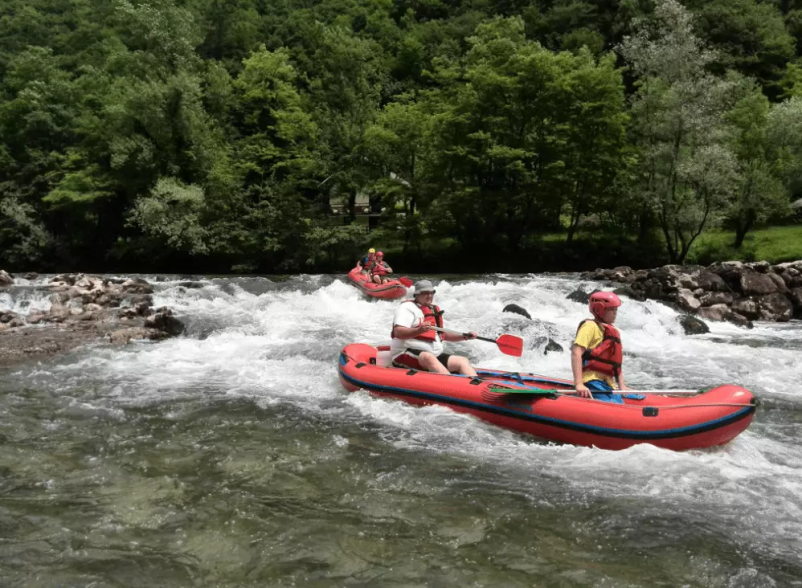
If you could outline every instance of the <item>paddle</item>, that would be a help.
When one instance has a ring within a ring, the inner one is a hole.
[[[501,352],[507,355],[518,357],[522,356],[523,348],[523,340],[519,337],[507,334],[503,334],[496,339],[476,336],[475,339],[496,344]],[[439,332],[456,334],[471,338],[469,333],[461,333],[432,326],[432,330]]]
[[[511,394],[550,395],[558,394],[567,395],[576,395],[577,391],[573,389],[556,390],[536,389],[497,388],[491,386],[489,390],[496,393]],[[699,394],[703,391],[697,390],[628,390],[623,391],[613,390],[612,393],[656,395],[690,396]],[[597,390],[591,390],[591,392],[604,393],[609,393]]]
[[[413,283],[413,282],[410,278],[406,277],[399,277],[398,280],[404,287],[408,288],[412,287]]]

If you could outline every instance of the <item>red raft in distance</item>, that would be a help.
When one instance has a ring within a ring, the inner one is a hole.
[[[375,283],[371,281],[369,276],[361,272],[358,268],[354,268],[348,274],[348,278],[350,282],[368,296],[381,299],[386,299],[390,300],[402,298],[406,293],[407,289],[399,280],[391,280],[381,285]]]
[[[363,389],[379,396],[397,398],[418,406],[440,404],[456,411],[470,414],[495,425],[551,441],[618,451],[644,442],[670,450],[698,449],[726,444],[746,429],[754,417],[757,401],[750,391],[736,385],[721,385],[693,397],[625,394],[624,405],[559,394],[543,395],[497,392],[494,388],[545,390],[571,389],[571,382],[529,374],[520,374],[495,370],[477,370],[481,378],[473,379],[458,375],[443,375],[376,365],[378,349],[365,344],[349,344],[342,350],[339,360],[339,379],[348,391]]]

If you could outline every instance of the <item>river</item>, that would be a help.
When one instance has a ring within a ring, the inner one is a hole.
[[[160,343],[137,343],[122,348],[96,345],[63,356],[0,371],[0,586],[142,586],[571,587],[668,586],[751,588],[802,585],[802,323],[758,324],[752,331],[714,323],[708,336],[684,336],[676,312],[656,302],[625,301],[617,320],[626,348],[625,369],[630,386],[641,388],[691,388],[726,382],[739,383],[756,393],[762,402],[752,426],[726,448],[676,453],[644,445],[618,452],[549,444],[511,433],[441,407],[420,408],[342,390],[335,371],[339,351],[347,342],[387,342],[395,302],[369,301],[338,276],[203,279],[193,288],[181,287],[179,276],[144,276],[156,286],[155,305],[171,306],[188,327],[185,336]],[[587,308],[565,298],[577,285],[594,286],[571,276],[497,276],[438,278],[436,302],[446,310],[447,326],[493,336],[506,332],[524,336],[528,346],[522,358],[501,355],[491,343],[471,342],[453,345],[479,366],[570,377],[568,343]],[[40,301],[6,296],[0,305],[21,310]],[[501,312],[508,302],[527,308],[537,321]],[[563,344],[565,352],[542,354],[548,336]]]

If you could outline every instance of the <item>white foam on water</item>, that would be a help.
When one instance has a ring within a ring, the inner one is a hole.
[[[37,309],[41,311],[47,311],[52,307],[51,293],[40,290],[17,285],[8,290],[0,290],[0,311],[10,311],[20,315],[25,316],[33,309]]]
[[[265,280],[202,280],[202,288],[182,288],[179,279],[158,283],[154,303],[171,307],[191,326],[190,335],[156,344],[142,343],[120,348],[100,347],[30,375],[66,394],[88,381],[100,385],[102,401],[113,406],[160,403],[175,398],[247,397],[268,405],[287,404],[336,420],[346,418],[381,424],[387,441],[399,449],[445,453],[512,470],[523,488],[539,477],[547,474],[590,496],[621,496],[653,501],[657,509],[697,509],[738,530],[744,540],[787,555],[802,533],[802,461],[797,447],[798,434],[759,422],[724,449],[675,453],[644,444],[621,452],[542,444],[441,407],[417,408],[400,402],[344,392],[337,381],[337,358],[342,346],[352,342],[386,343],[397,302],[369,300],[342,279],[306,276],[278,284]],[[802,410],[802,363],[793,342],[802,342],[802,327],[798,323],[781,326],[759,324],[752,330],[712,322],[710,335],[686,337],[675,311],[654,301],[640,302],[625,299],[617,320],[626,350],[624,375],[635,388],[696,388],[728,382],[742,384],[768,400],[782,401],[788,410]],[[495,337],[505,331],[523,335],[529,343],[522,358],[503,356],[493,344],[474,342],[450,345],[449,351],[467,353],[475,365],[570,378],[570,344],[579,322],[588,316],[586,306],[565,299],[580,284],[588,290],[596,285],[558,276],[495,277],[484,281],[438,283],[436,301],[445,311],[446,327]],[[501,312],[511,302],[526,308],[536,320]],[[544,355],[540,340],[555,339],[565,351]],[[792,342],[791,348],[777,345],[786,339]]]

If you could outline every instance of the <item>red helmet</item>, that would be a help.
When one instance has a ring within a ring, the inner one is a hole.
[[[617,295],[611,292],[603,292],[599,291],[594,293],[590,296],[589,305],[590,312],[598,319],[602,318],[606,310],[612,308],[616,308],[621,306],[621,300]]]
[[[382,251],[378,251],[377,253],[376,251],[376,257],[383,257],[384,255]]]

